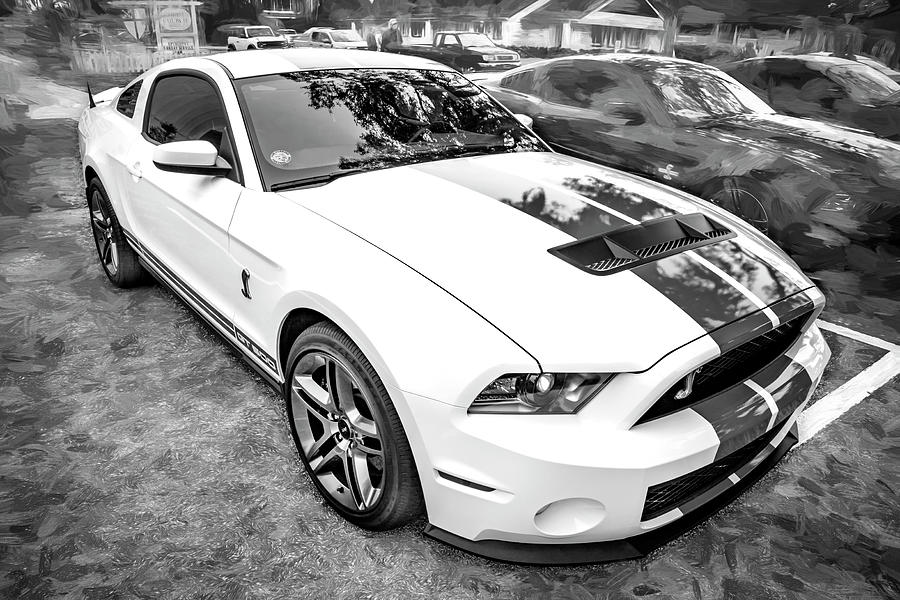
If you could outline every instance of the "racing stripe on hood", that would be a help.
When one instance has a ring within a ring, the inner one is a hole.
[[[679,211],[592,175],[584,175],[585,166],[562,157],[541,172],[542,177],[514,172],[476,161],[469,161],[463,170],[451,160],[417,164],[413,168],[498,200],[578,239],[587,238],[650,219],[679,214]],[[762,262],[733,243],[725,249],[703,255],[689,251],[629,269],[665,296],[709,332],[756,311],[763,311],[772,325],[777,327],[778,319],[766,306],[782,297],[776,294],[794,284],[780,273],[777,286],[769,283],[770,278],[757,275],[772,269],[755,263]],[[729,253],[736,251],[736,258],[729,260]],[[766,295],[759,297],[754,289]]]
[[[786,355],[782,355],[750,379],[691,407],[696,412],[711,424],[720,440],[715,459],[718,460],[756,440],[769,431],[779,428],[808,398],[813,388],[813,383],[806,369]]]

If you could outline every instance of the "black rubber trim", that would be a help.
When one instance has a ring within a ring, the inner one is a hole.
[[[455,476],[439,470],[435,472],[442,478],[451,482],[480,491],[489,492],[497,491],[493,488]]]
[[[638,559],[649,554],[700,524],[723,507],[736,499],[775,465],[798,441],[796,424],[794,425],[779,446],[746,477],[706,504],[667,525],[643,534],[620,540],[578,544],[531,544],[493,540],[471,541],[429,524],[424,531],[427,536],[467,552],[490,559],[519,564],[550,565],[575,565]]]

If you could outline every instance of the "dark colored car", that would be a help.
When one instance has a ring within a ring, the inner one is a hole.
[[[466,32],[440,32],[435,34],[432,45],[404,45],[399,48],[398,53],[427,58],[454,68],[461,72],[478,71],[506,70],[520,66],[520,55],[511,50],[497,46],[488,36],[482,33]]]
[[[828,121],[866,130],[888,139],[900,140],[900,84],[884,73],[862,62],[824,55],[800,55],[796,56],[778,56],[750,59],[724,66],[723,70],[755,92],[779,112],[790,115]]]
[[[891,238],[900,230],[900,145],[837,126],[777,114],[758,97],[718,69],[690,61],[654,56],[612,54],[561,58],[535,63],[482,82],[484,88],[513,112],[531,116],[534,130],[556,150],[647,176],[712,201],[751,222],[791,252],[801,266],[812,269],[844,262],[851,247],[862,244],[870,248],[899,241]]]

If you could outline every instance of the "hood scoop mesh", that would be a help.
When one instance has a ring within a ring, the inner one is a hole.
[[[735,237],[735,233],[723,225],[700,213],[663,217],[628,226],[549,249],[550,253],[587,272],[596,275],[608,275],[668,256]]]

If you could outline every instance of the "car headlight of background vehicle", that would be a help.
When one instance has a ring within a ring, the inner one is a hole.
[[[612,378],[614,374],[602,373],[541,373],[539,374],[507,374],[497,379],[487,386],[476,398],[469,408],[469,413],[535,414],[573,413],[597,394]]]

